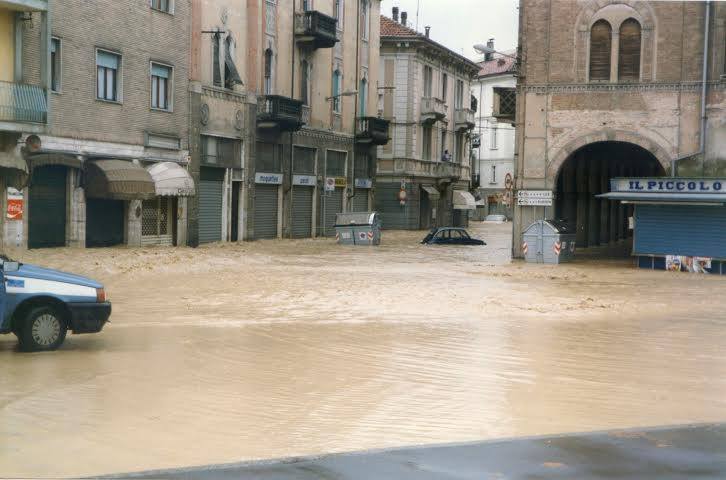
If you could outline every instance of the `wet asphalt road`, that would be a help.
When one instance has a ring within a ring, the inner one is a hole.
[[[726,424],[688,426],[589,433],[561,436],[550,436],[500,441],[412,448],[333,455],[314,458],[289,459],[278,461],[209,466],[189,469],[145,472],[100,478],[206,479],[211,480],[311,480],[326,479],[349,480],[377,479],[456,480],[596,480],[615,479],[662,480],[726,479]]]

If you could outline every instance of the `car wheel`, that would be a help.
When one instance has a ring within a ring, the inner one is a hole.
[[[67,331],[67,326],[65,321],[55,308],[48,306],[33,307],[28,311],[19,328],[18,337],[21,348],[26,351],[48,351],[57,349],[64,341]]]

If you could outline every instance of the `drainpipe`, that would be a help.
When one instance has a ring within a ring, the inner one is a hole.
[[[705,153],[706,131],[707,118],[706,111],[707,82],[708,74],[708,56],[709,46],[710,24],[711,0],[706,0],[705,25],[703,51],[702,78],[701,105],[701,117],[699,151],[673,159],[671,163],[671,176],[676,177],[677,162],[681,160]]]
[[[289,233],[289,238],[293,238],[292,229],[292,182],[293,174],[294,140],[294,129],[289,132],[289,163],[288,180],[289,182],[286,186],[284,171],[283,174],[283,213],[285,208],[285,197],[288,197],[290,205],[287,214],[288,219],[287,226]],[[295,79],[296,57],[296,42],[295,33],[296,11],[296,1],[292,0],[292,19],[291,66],[291,91],[290,98],[295,100]],[[284,238],[284,225],[280,236]]]
[[[351,167],[351,193],[349,199],[349,201],[351,212],[353,207],[352,204],[354,198],[356,194],[355,181],[355,174],[356,154],[357,144],[356,140],[358,115],[358,107],[361,97],[365,93],[360,91],[360,81],[358,77],[360,76],[360,51],[361,33],[360,29],[361,7],[361,1],[358,0],[356,22],[357,26],[356,43],[356,74],[354,89],[358,90],[358,94],[354,98],[354,112],[353,135],[353,143]],[[368,81],[365,85],[368,86]]]

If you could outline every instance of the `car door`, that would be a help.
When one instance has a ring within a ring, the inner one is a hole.
[[[451,239],[450,243],[456,245],[460,245],[464,244],[464,240],[460,231],[458,230],[452,230],[450,231]]]
[[[434,238],[434,242],[432,243],[439,244],[447,244],[448,242],[448,231],[446,230],[439,230],[436,234]]]

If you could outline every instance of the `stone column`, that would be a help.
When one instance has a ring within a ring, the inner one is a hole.
[[[69,213],[67,221],[67,245],[70,247],[81,248],[85,248],[86,234],[86,202],[85,191],[81,186],[81,171],[76,169],[69,169],[68,182],[68,192],[70,192],[69,207]]]
[[[141,224],[142,216],[142,200],[132,200],[127,203],[127,225],[126,240],[127,246],[134,247],[142,246],[141,245],[142,222]]]

